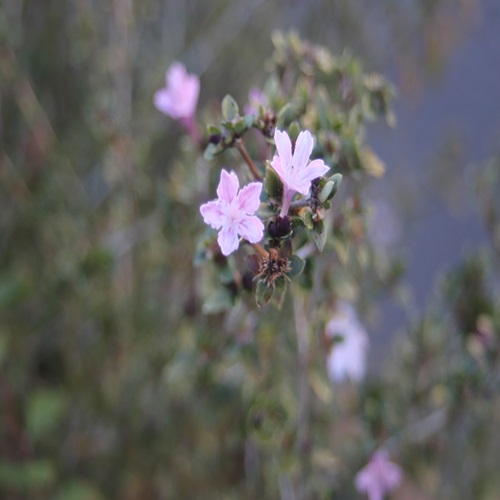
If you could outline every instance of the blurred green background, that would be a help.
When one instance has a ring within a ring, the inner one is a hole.
[[[381,125],[369,130],[368,141],[387,165],[389,174],[372,188],[371,195],[394,220],[394,237],[388,237],[393,250],[406,252],[411,301],[417,309],[427,302],[436,275],[487,239],[468,182],[478,164],[494,153],[500,129],[499,83],[500,8],[494,0],[280,0],[276,1],[132,0],[2,0],[0,16],[0,494],[8,498],[178,498],[220,498],[218,493],[236,488],[242,476],[241,450],[223,436],[228,425],[242,417],[237,398],[209,384],[199,360],[191,360],[192,372],[168,364],[174,352],[191,341],[198,327],[218,329],[219,320],[196,315],[193,245],[202,223],[193,219],[181,186],[171,182],[168,176],[186,146],[181,126],[152,107],[153,92],[164,84],[165,69],[176,59],[201,76],[200,123],[228,92],[243,104],[252,85],[261,84],[272,46],[271,32],[291,29],[339,54],[348,49],[361,59],[366,69],[387,74],[398,90],[396,129]],[[377,371],[389,335],[404,322],[400,307],[382,303],[383,314],[373,324],[371,367]],[[213,462],[213,439],[224,452],[225,462]]]

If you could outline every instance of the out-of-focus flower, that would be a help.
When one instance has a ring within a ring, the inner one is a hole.
[[[199,94],[200,86],[199,76],[188,74],[184,65],[178,62],[174,62],[167,71],[166,76],[166,86],[156,91],[154,95],[154,104],[157,109],[163,113],[168,115],[177,120],[187,120],[192,118],[195,112]]]
[[[267,97],[260,89],[256,87],[252,87],[249,91],[248,98],[248,102],[244,109],[245,114],[251,114],[258,115],[260,105],[264,109],[267,107],[268,103]]]
[[[313,180],[324,175],[329,169],[322,160],[318,159],[308,162],[313,148],[313,138],[309,131],[301,131],[298,137],[292,155],[292,146],[290,138],[286,132],[282,132],[276,129],[274,137],[277,149],[278,155],[273,158],[271,165],[278,175],[283,183],[284,187],[282,206],[280,215],[284,217],[288,212],[290,204],[295,193],[307,195]]]
[[[357,490],[361,493],[367,493],[369,500],[382,500],[385,494],[398,487],[402,479],[403,473],[401,467],[389,461],[389,456],[386,450],[382,449],[375,452],[366,466],[359,471],[355,477],[355,485]]]
[[[216,229],[221,229],[218,236],[218,242],[222,252],[226,257],[239,247],[239,235],[251,243],[258,243],[263,237],[264,226],[261,220],[252,214],[259,208],[262,183],[258,182],[251,183],[239,190],[239,180],[235,173],[222,170],[219,184],[217,190],[218,199],[204,204],[199,208],[205,223]]]
[[[369,342],[367,334],[363,326],[360,322],[352,305],[345,302],[339,302],[336,310],[333,316],[326,326],[326,335],[335,340],[327,360],[327,368],[330,379],[335,382],[341,382],[347,377],[353,381],[358,382],[364,377],[366,366],[366,356]]]

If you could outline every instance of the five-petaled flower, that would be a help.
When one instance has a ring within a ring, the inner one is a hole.
[[[249,183],[239,191],[239,180],[235,173],[222,170],[219,184],[217,190],[218,199],[209,202],[199,207],[205,223],[216,229],[221,229],[218,236],[218,242],[223,254],[227,256],[237,249],[239,245],[239,235],[251,243],[258,243],[263,237],[264,226],[261,220],[253,214],[259,208],[262,183],[258,182]]]
[[[367,465],[358,472],[355,478],[355,485],[357,490],[361,493],[367,493],[369,500],[382,500],[385,494],[396,488],[401,482],[403,473],[401,467],[389,461],[389,456],[386,450],[382,449],[375,452]]]
[[[163,113],[168,115],[177,120],[184,121],[190,120],[194,115],[198,99],[200,87],[199,76],[188,74],[184,65],[178,62],[174,62],[167,71],[166,76],[166,86],[156,91],[154,95],[154,104],[157,109]]]
[[[277,149],[278,155],[273,158],[271,165],[278,175],[283,183],[284,189],[280,216],[284,217],[288,212],[290,204],[295,193],[307,195],[313,180],[322,176],[330,169],[320,158],[309,162],[313,147],[313,138],[309,131],[302,131],[298,136],[293,153],[291,140],[287,133],[276,129],[274,137]]]
[[[327,368],[330,379],[335,382],[341,382],[347,377],[354,382],[359,382],[364,376],[366,365],[366,356],[368,345],[368,336],[363,326],[358,318],[355,310],[352,305],[346,302],[339,302],[333,316],[326,326],[326,335],[335,340],[327,359]]]

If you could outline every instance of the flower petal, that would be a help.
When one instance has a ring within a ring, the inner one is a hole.
[[[239,247],[239,239],[235,228],[231,225],[225,225],[219,233],[218,238],[218,243],[224,256],[228,256]]]
[[[258,182],[253,182],[242,188],[238,195],[238,203],[239,209],[245,213],[252,214],[257,210],[260,204],[260,196],[262,189],[262,183]]]
[[[219,229],[225,222],[226,218],[220,207],[220,204],[218,200],[214,200],[202,205],[200,208],[200,212],[204,218],[204,222],[209,225],[215,229]]]
[[[309,163],[309,164],[300,177],[301,181],[308,181],[310,182],[315,179],[322,176],[331,169],[325,164],[323,160],[317,159]]]
[[[276,129],[274,136],[274,138],[279,156],[281,161],[281,165],[285,173],[291,166],[292,160],[292,147],[290,139],[286,132],[282,132]]]
[[[229,174],[226,170],[222,170],[219,184],[217,190],[217,194],[220,200],[225,201],[229,203],[236,197],[238,191],[239,185],[239,181],[237,176],[232,170]]]
[[[167,89],[163,88],[155,91],[153,102],[155,107],[161,112],[170,116],[172,116],[173,105],[172,100],[170,94]]]
[[[285,185],[287,177],[280,158],[279,156],[274,156],[274,157],[271,163],[271,166],[275,171],[280,178]]]
[[[300,171],[306,168],[310,155],[311,155],[314,143],[312,136],[308,130],[299,133],[299,135],[297,139],[293,156],[293,163],[295,167]]]
[[[175,100],[176,110],[179,118],[186,118],[191,117],[195,114],[198,98],[200,85],[199,78],[195,75],[186,75],[186,76],[181,87],[175,89]]]
[[[261,220],[256,216],[247,216],[241,220],[238,224],[238,232],[243,238],[247,240],[251,243],[256,243],[260,241],[263,237],[264,226]]]
[[[174,62],[169,68],[166,75],[166,79],[167,87],[177,90],[181,89],[188,75],[185,67],[182,63],[178,62]]]

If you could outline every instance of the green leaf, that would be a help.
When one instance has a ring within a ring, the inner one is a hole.
[[[334,187],[333,189],[327,198],[327,200],[328,200],[332,199],[338,190],[343,179],[342,174],[338,173],[336,173],[330,177],[329,180],[334,182]]]
[[[293,121],[288,128],[288,134],[293,144],[296,140],[297,140],[298,136],[301,131],[300,125],[297,121]]]
[[[320,252],[324,249],[327,239],[327,232],[323,219],[314,225],[314,229],[310,233],[315,244]]]
[[[216,126],[211,124],[208,124],[207,127],[207,131],[208,135],[221,135],[222,131]]]
[[[205,160],[209,161],[213,160],[215,156],[221,152],[222,150],[220,146],[212,143],[209,143],[205,150],[203,155]]]
[[[298,276],[303,272],[305,265],[305,260],[300,257],[297,255],[292,255],[290,260],[290,264],[291,270],[288,274],[289,277],[294,277]]]
[[[270,199],[281,200],[283,193],[283,185],[279,177],[275,171],[268,165],[266,167],[265,186],[265,190],[267,194]]]
[[[312,212],[309,210],[308,210],[303,213],[302,219],[306,228],[312,231],[314,228],[314,222],[312,218]]]
[[[325,184],[318,195],[318,200],[322,203],[323,203],[327,200],[334,189],[335,187],[335,182],[334,182],[330,180],[325,183]]]
[[[244,119],[243,117],[238,120],[234,122],[234,129],[237,135],[240,136],[245,132],[249,129],[248,128],[246,124],[245,117]]]
[[[267,285],[265,281],[261,279],[257,282],[255,295],[257,306],[261,307],[269,303],[273,296],[274,288]]]
[[[239,108],[236,102],[232,96],[228,94],[223,98],[221,106],[221,111],[223,116],[226,121],[230,121],[239,116]]]

